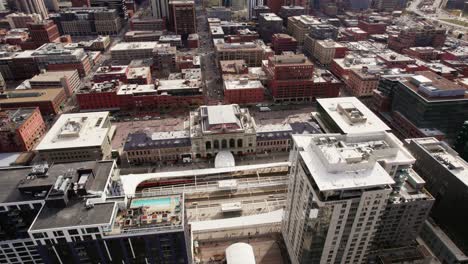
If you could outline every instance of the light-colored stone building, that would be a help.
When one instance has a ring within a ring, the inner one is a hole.
[[[111,141],[112,133],[109,112],[92,112],[88,113],[62,114],[46,135],[35,149],[41,158],[49,163],[59,163],[93,160],[100,160],[110,158],[111,150]]]
[[[313,54],[314,58],[318,60],[321,64],[325,65],[329,65],[335,57],[336,50],[341,48],[342,49],[345,47],[339,43],[332,40],[326,39],[328,40],[319,40],[315,41],[314,45]]]
[[[197,157],[213,157],[219,152],[223,150],[231,151],[235,155],[252,154],[256,152],[256,124],[248,109],[241,108],[236,104],[231,105],[201,106],[198,110],[190,112],[190,135],[192,142],[192,152]]]

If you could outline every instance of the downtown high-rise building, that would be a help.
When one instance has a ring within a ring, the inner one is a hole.
[[[48,16],[48,11],[44,2],[44,0],[16,0],[15,3],[16,7],[18,10],[27,14],[37,14],[41,15],[43,19],[47,18]]]
[[[292,263],[366,263],[376,250],[407,246],[415,240],[424,222],[435,199],[423,189],[424,181],[410,168],[415,159],[403,148],[401,143],[393,134],[386,132],[342,135],[336,134],[306,135],[293,136],[294,146],[290,155],[291,167],[286,209],[283,221],[282,231],[286,246]]]
[[[424,188],[425,182],[412,168],[416,160],[403,145],[374,114],[355,98],[344,98],[318,99],[319,109],[326,108],[327,112],[321,111],[315,116],[324,130],[335,134],[293,135],[293,147],[290,154],[291,165],[286,208],[283,220],[282,231],[285,243],[292,263],[366,263],[378,255],[380,250],[393,250],[413,245],[426,220],[434,202],[434,198]]]
[[[169,0],[151,0],[151,6],[152,16],[156,18],[168,18],[169,16]]]

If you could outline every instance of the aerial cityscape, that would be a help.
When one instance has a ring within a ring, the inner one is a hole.
[[[0,0],[0,264],[378,264],[468,264],[468,0]]]

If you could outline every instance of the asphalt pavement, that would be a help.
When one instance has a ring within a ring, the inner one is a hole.
[[[211,104],[223,101],[223,91],[221,74],[217,66],[217,61],[212,38],[209,32],[209,28],[205,9],[198,3],[196,7],[197,25],[197,29],[199,37],[199,45],[198,52],[200,56],[201,62],[202,77],[205,84],[204,92],[207,104]]]

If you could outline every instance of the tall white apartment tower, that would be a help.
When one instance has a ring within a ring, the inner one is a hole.
[[[282,231],[288,252],[293,264],[306,263],[365,263],[376,232],[379,228],[380,218],[384,211],[395,181],[378,161],[382,155],[390,150],[381,137],[358,134],[352,135],[322,134],[320,135],[301,135],[293,136],[294,147],[290,154],[291,168],[286,210],[283,218]]]

